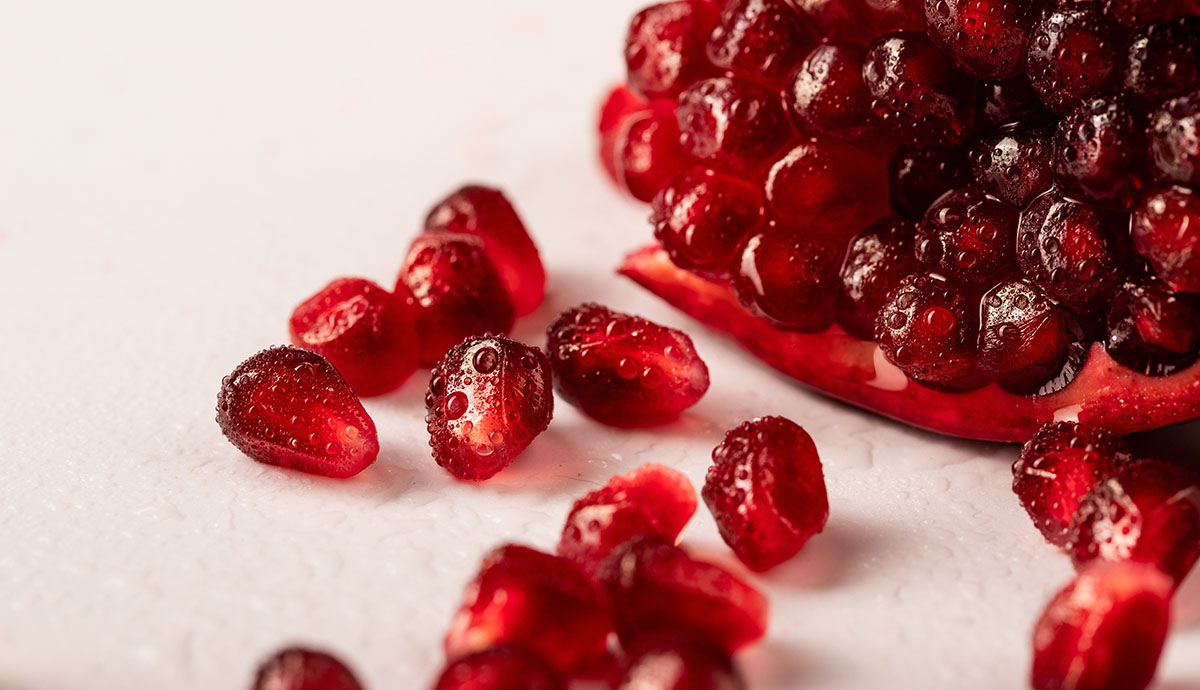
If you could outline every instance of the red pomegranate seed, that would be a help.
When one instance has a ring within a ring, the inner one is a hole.
[[[434,690],[561,690],[565,687],[552,670],[534,656],[518,647],[500,646],[464,656],[447,664],[435,684]]]
[[[1151,161],[1156,175],[1161,180],[1200,187],[1200,91],[1196,91],[1169,101],[1153,114],[1149,131]]]
[[[243,453],[258,462],[330,477],[345,478],[359,473],[375,461],[379,448],[374,424],[345,380],[328,361],[316,353],[284,345],[261,351],[243,362],[223,381],[217,404],[217,421],[228,440]]]
[[[926,3],[927,32],[934,43],[951,55],[958,67],[973,76],[982,79],[1002,79],[1016,76],[1024,72],[1026,49],[1032,29],[1048,0],[1014,2],[1010,0],[936,0]]]
[[[612,551],[633,537],[644,535],[656,535],[674,543],[697,509],[697,496],[687,477],[677,471],[655,464],[646,464],[624,475],[612,476],[606,485],[589,493],[575,502],[565,524],[556,553],[573,561],[591,576],[596,577],[602,565]]]
[[[828,518],[829,507],[822,466],[816,447],[811,438],[800,426],[783,417],[766,417],[747,422],[729,432],[713,452],[713,464],[708,471],[702,494],[716,521],[722,537],[744,564],[756,571],[766,571],[790,559],[798,553],[811,537],[823,530]]]
[[[1049,299],[1036,286],[1025,280],[1015,280],[1001,283],[987,293],[981,303],[981,325],[979,339],[979,368],[982,373],[1008,391],[1020,394],[1037,393],[1043,385],[1061,371],[1069,356],[1072,343],[1078,341],[1081,335],[1067,310]]]
[[[961,151],[957,149],[923,148],[900,147],[894,154],[888,164],[891,204],[896,213],[919,220],[931,204],[951,189],[961,187],[969,182],[970,174]]]
[[[651,220],[656,238],[671,257],[675,265],[707,278],[722,280],[728,277],[733,258],[739,245],[762,216],[761,194],[753,187],[735,179],[701,170],[693,170],[677,177],[664,187],[654,201]]]
[[[616,167],[618,179],[624,190],[640,201],[649,202],[673,178],[688,168],[692,164],[680,148],[680,135],[674,113],[667,107],[657,107],[647,112],[633,116],[627,121],[618,143]]]
[[[1104,15],[1129,27],[1138,27],[1159,22],[1165,22],[1185,16],[1200,14],[1200,1],[1196,0],[1103,0]]]
[[[716,78],[697,82],[680,95],[676,113],[682,148],[694,158],[714,168],[745,179],[752,179],[760,170],[765,170],[784,147],[792,133],[779,96],[772,91],[743,80],[727,78]]]
[[[860,339],[869,341],[873,339],[875,320],[888,295],[904,278],[919,270],[912,247],[915,225],[910,221],[897,217],[888,217],[877,222],[851,240],[840,271],[841,285],[836,312],[838,324],[850,334]]]
[[[440,360],[447,350],[469,336],[491,332],[506,333],[512,328],[515,318],[514,308],[503,281],[495,266],[488,257],[482,241],[476,236],[438,232],[427,232],[420,235],[414,240],[397,282],[397,292],[407,289],[411,291],[419,307],[417,321],[421,342],[421,363],[429,366]]]
[[[556,389],[565,400],[600,422],[619,427],[651,426],[671,421],[701,398],[709,386],[708,369],[696,352],[690,338],[683,332],[665,327],[639,317],[610,310],[598,304],[588,303],[564,312],[548,329],[548,348],[555,377]]]
[[[914,243],[916,257],[920,263],[968,289],[983,290],[1018,272],[1015,250],[1019,213],[1017,209],[986,195],[976,187],[966,187],[948,192],[930,206],[918,227]]]
[[[437,204],[428,214],[425,224],[426,231],[442,231],[477,236],[482,240],[485,249],[504,282],[512,299],[517,317],[530,313],[543,301],[546,277],[539,253],[516,210],[500,190],[477,185],[468,185],[457,190]]]
[[[1134,248],[1150,265],[1154,273],[1173,290],[1200,294],[1200,196],[1188,188],[1174,186],[1156,189],[1146,196],[1134,210],[1131,225]]]
[[[268,659],[259,668],[251,690],[362,690],[362,686],[351,671],[335,657],[327,653],[298,647],[281,650]]]
[[[1097,99],[1074,110],[1060,121],[1054,140],[1053,163],[1055,179],[1066,194],[1102,207],[1123,210],[1128,209],[1146,182],[1145,145],[1143,127],[1124,101]]]
[[[626,39],[625,57],[630,87],[645,98],[674,98],[689,84],[706,76],[712,71],[705,54],[705,46],[718,19],[718,9],[706,0],[678,0],[648,6],[633,17]]]
[[[851,43],[830,42],[821,44],[814,48],[789,77],[785,93],[785,100],[790,114],[800,129],[849,141],[857,141],[878,135],[878,127],[871,108],[871,97],[862,81],[863,48]]]
[[[504,545],[485,555],[477,577],[466,588],[463,601],[445,638],[446,657],[454,659],[501,645],[521,647],[538,656],[558,672],[568,674],[585,667],[605,655],[606,639],[612,627],[611,616],[603,597],[583,572],[569,560],[517,545]]]
[[[1130,42],[1124,69],[1123,91],[1151,107],[1155,107],[1170,98],[1188,93],[1200,86],[1200,17],[1188,17],[1175,22],[1151,25],[1138,32]]]
[[[1151,565],[1180,583],[1200,557],[1200,480],[1194,472],[1157,460],[1142,460],[1121,466],[1082,500],[1071,527],[1067,547],[1077,567],[1095,560],[1110,561],[1130,560]]]
[[[805,29],[800,18],[785,0],[728,0],[707,46],[707,54],[714,65],[746,79],[766,81],[773,86],[780,85],[787,74],[807,53],[813,41]]]
[[[600,137],[599,155],[602,166],[614,184],[620,185],[617,169],[617,157],[626,123],[632,117],[649,111],[650,107],[628,88],[623,86],[612,89],[602,104],[598,126]]]
[[[980,385],[975,366],[977,354],[975,344],[978,316],[977,300],[940,277],[918,274],[904,279],[888,297],[876,320],[875,341],[888,359],[914,380],[950,389],[971,389]]]
[[[470,338],[450,350],[433,369],[425,401],[430,444],[435,461],[460,480],[485,481],[510,465],[549,424],[553,411],[550,365],[542,351],[502,337],[485,336]]]
[[[1013,466],[1013,489],[1036,526],[1048,542],[1057,546],[1066,546],[1072,521],[1081,501],[1102,480],[1133,459],[1123,439],[1102,428],[1076,422],[1055,422],[1044,426],[1023,446],[1020,456]]]
[[[1164,376],[1189,366],[1200,357],[1200,299],[1192,295],[1173,292],[1158,280],[1148,280],[1141,282],[1128,282],[1119,289],[1113,298],[1108,312],[1106,348],[1112,358],[1129,369],[1153,376]]]
[[[1033,88],[1026,77],[1023,75],[1000,81],[981,82],[979,86],[978,103],[977,109],[980,120],[993,127],[1018,120],[1046,119],[1047,114],[1038,93]]]
[[[844,41],[862,44],[869,42],[878,32],[873,24],[874,17],[870,15],[863,0],[791,0],[792,4],[798,9],[812,32],[827,41]]]
[[[685,633],[666,633],[641,640],[627,655],[620,676],[612,686],[617,690],[745,690],[747,685],[727,653],[704,639]]]
[[[912,144],[945,146],[958,144],[966,137],[973,122],[974,110],[974,82],[954,68],[924,34],[916,32],[897,32],[876,38],[868,48],[863,67],[863,80],[873,99],[873,110],[890,129]]]
[[[617,549],[606,563],[602,577],[612,601],[618,635],[625,646],[634,647],[640,638],[667,630],[685,630],[709,640],[729,653],[757,640],[765,634],[768,605],[766,598],[753,587],[717,565],[692,559],[685,551],[660,537],[645,536],[632,539]]]
[[[732,287],[740,302],[748,309],[778,328],[810,333],[823,331],[832,324],[838,289],[838,271],[843,252],[837,243],[823,238],[808,238],[789,228],[770,226],[749,238],[743,246],[739,259],[735,260]]]
[[[394,295],[370,281],[357,278],[339,278],[296,307],[288,321],[292,344],[318,353],[334,365],[359,396],[373,396],[390,392],[407,380],[418,367],[420,346],[417,337],[414,307],[410,304],[411,294]]]
[[[975,180],[984,191],[1018,208],[1022,208],[1053,185],[1051,129],[1043,126],[1018,122],[1003,126],[982,138],[971,150],[970,157]]]
[[[1144,690],[1153,678],[1168,630],[1171,587],[1169,580],[1151,568],[1135,564],[1105,564],[1089,567],[1052,600],[1036,625],[1033,636],[1034,656],[1031,680],[1033,690]]]
[[[1027,74],[1030,82],[1050,109],[1061,115],[1069,112],[1093,98],[1106,95],[1115,89],[1124,56],[1118,28],[1100,15],[1099,8],[1089,3],[1067,3],[1043,14],[1032,33],[1026,59]]]
[[[804,224],[808,233],[848,238],[888,212],[887,176],[883,161],[868,154],[852,145],[828,139],[812,139],[800,144],[787,153],[772,166],[766,181],[765,196],[768,207],[782,223]],[[845,193],[850,188],[856,189],[854,194]]]

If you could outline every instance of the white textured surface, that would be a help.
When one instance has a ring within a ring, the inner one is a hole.
[[[596,98],[618,73],[622,27],[638,0],[451,0],[390,2],[77,0],[6,1],[0,29],[0,539],[0,687],[6,690],[241,688],[259,658],[285,642],[304,641],[341,651],[374,689],[423,687],[436,669],[441,633],[482,552],[505,539],[551,548],[571,498],[644,461],[665,462],[701,481],[709,452],[726,428],[759,413],[786,414],[809,428],[825,459],[833,513],[829,528],[798,559],[763,581],[774,604],[770,638],[742,658],[754,688],[1018,688],[1027,672],[1030,627],[1044,602],[1071,574],[1067,560],[1042,544],[1007,488],[1013,448],[951,441],[900,428],[799,390],[610,274],[620,255],[646,237],[645,210],[617,198],[596,173],[591,132]],[[511,192],[540,243],[552,277],[546,308],[519,324],[518,336],[535,343],[554,311],[590,297],[689,329],[713,369],[713,389],[684,421],[660,431],[629,434],[597,427],[560,404],[556,421],[517,466],[483,487],[456,484],[427,458],[419,376],[396,395],[368,402],[384,444],[378,464],[344,484],[264,468],[236,454],[212,421],[219,378],[254,350],[285,340],[285,318],[295,303],[338,274],[362,274],[389,285],[429,202],[467,178],[498,182]],[[1200,586],[1187,589],[1158,688],[1200,688]],[[725,557],[710,518],[703,507],[685,539]]]

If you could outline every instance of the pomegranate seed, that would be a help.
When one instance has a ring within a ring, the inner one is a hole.
[[[1200,14],[1200,1],[1196,0],[1104,0],[1103,5],[1105,16],[1134,28],[1158,22],[1165,22],[1185,16]]]
[[[630,90],[623,86],[611,90],[601,107],[598,129],[600,136],[599,154],[602,166],[614,184],[620,185],[617,169],[617,161],[618,151],[621,146],[623,132],[629,119],[636,115],[649,112],[649,106]]]
[[[1084,3],[1064,4],[1043,15],[1034,28],[1028,47],[1026,66],[1029,81],[1047,106],[1056,113],[1065,114],[1093,98],[1104,96],[1114,90],[1119,77],[1124,48],[1117,27],[1102,17],[1097,7]]]
[[[318,353],[334,365],[359,396],[383,395],[400,386],[418,367],[419,348],[413,307],[409,303],[410,295],[394,295],[370,281],[357,278],[339,278],[295,308],[289,322],[290,338],[295,345]]]
[[[1200,556],[1200,479],[1192,472],[1159,460],[1143,460],[1122,466],[1081,501],[1072,526],[1067,547],[1078,567],[1094,560],[1113,561],[1130,560],[1151,565],[1179,583],[1185,578]]]
[[[1017,2],[1009,0],[937,0],[926,2],[927,31],[934,43],[951,55],[958,67],[974,77],[982,79],[1002,79],[1016,76],[1024,72],[1026,48],[1032,29],[1048,0]]]
[[[813,333],[827,329],[833,323],[841,249],[826,239],[808,238],[788,228],[772,226],[754,235],[744,244],[739,260],[735,261],[732,287],[740,302],[748,309],[778,328]]]
[[[996,130],[982,138],[971,151],[970,156],[975,180],[984,191],[1018,208],[1022,208],[1053,185],[1051,128],[1023,123],[1013,123]]]
[[[425,400],[430,444],[435,461],[460,480],[485,481],[510,465],[549,424],[553,411],[550,364],[541,350],[501,337],[485,336],[470,338],[451,349],[433,370]]]
[[[563,530],[556,552],[574,562],[590,575],[596,578],[603,563],[613,550],[633,537],[644,535],[656,535],[674,543],[697,509],[697,495],[685,475],[657,464],[646,464],[624,475],[611,477],[606,485],[586,495],[574,503]]]
[[[791,133],[781,101],[776,93],[747,81],[728,78],[716,78],[697,82],[680,95],[676,115],[683,149],[695,159],[717,169],[749,180],[769,165],[784,147]]]
[[[1015,280],[999,284],[985,295],[981,303],[981,327],[979,339],[979,370],[1007,391],[1019,394],[1037,393],[1043,385],[1061,371],[1068,358],[1071,345],[1081,337],[1067,310],[1047,298],[1037,287],[1025,280]]]
[[[445,638],[446,658],[457,658],[502,645],[514,645],[535,654],[558,672],[569,674],[605,655],[606,639],[611,629],[611,617],[603,598],[583,572],[569,560],[512,544],[499,547],[485,556],[477,576],[466,588],[463,601]]]
[[[628,120],[619,140],[617,162],[617,177],[626,192],[638,200],[648,202],[674,177],[688,168],[690,164],[680,147],[679,140],[680,136],[674,115],[668,108],[659,107],[645,113],[633,116]]]
[[[1054,140],[1053,158],[1055,178],[1065,193],[1100,206],[1121,210],[1127,210],[1144,185],[1147,174],[1145,162],[1143,128],[1123,101],[1098,99],[1073,111],[1060,121]]]
[[[470,184],[459,189],[437,204],[428,214],[425,224],[426,231],[442,231],[477,236],[482,240],[485,249],[505,284],[512,299],[517,317],[531,313],[543,301],[546,277],[539,253],[520,217],[501,190]]]
[[[822,466],[816,447],[811,438],[800,426],[783,417],[766,417],[747,422],[730,431],[713,452],[713,464],[708,471],[702,494],[717,523],[721,535],[743,563],[755,571],[767,571],[798,554],[811,537],[823,530],[828,518],[829,507]]]
[[[705,640],[686,633],[667,633],[642,639],[627,656],[619,677],[613,687],[617,690],[745,690],[747,685],[727,653]]]
[[[482,240],[470,235],[427,231],[414,240],[398,279],[396,292],[410,289],[419,307],[417,323],[421,341],[421,362],[425,365],[436,363],[448,349],[469,336],[492,332],[507,332],[512,328],[515,317],[514,307],[498,271],[487,255]]]
[[[878,37],[869,46],[863,65],[863,80],[873,99],[872,108],[884,124],[911,144],[924,145],[955,145],[965,138],[973,122],[974,108],[974,82],[953,67],[923,33],[911,32],[898,32]]]
[[[587,303],[562,313],[547,330],[556,389],[565,400],[599,422],[620,427],[645,427],[672,421],[701,398],[709,386],[708,369],[696,352],[690,338],[681,331],[665,327],[639,317],[610,310],[598,304]]]
[[[625,47],[625,59],[630,87],[645,98],[674,98],[690,83],[709,75],[712,70],[706,59],[705,46],[718,18],[718,9],[706,0],[679,0],[649,6],[634,16],[627,35]]]
[[[841,287],[837,302],[837,321],[848,333],[862,340],[872,340],[876,317],[890,293],[904,278],[918,270],[912,246],[915,226],[911,221],[897,217],[888,217],[877,222],[851,240],[840,271]]]
[[[1200,86],[1200,17],[1188,17],[1175,22],[1148,26],[1136,34],[1130,43],[1124,68],[1123,91],[1153,107],[1170,98],[1188,93]]]
[[[851,145],[827,139],[812,139],[797,146],[777,161],[771,169],[766,181],[765,196],[769,208],[780,221],[796,224],[802,223],[814,233],[848,238],[888,212],[887,177],[882,161]],[[848,188],[857,189],[855,194],[846,194]]]
[[[436,682],[433,690],[562,690],[565,686],[545,664],[529,653],[517,647],[501,646],[470,654],[448,663]]]
[[[1019,120],[1029,120],[1044,119],[1047,114],[1038,94],[1023,74],[1022,76],[1000,81],[981,82],[979,86],[978,109],[980,120],[988,125],[995,126]]]
[[[1036,526],[1048,542],[1057,546],[1066,546],[1073,518],[1082,500],[1102,480],[1133,459],[1123,439],[1102,428],[1076,422],[1055,422],[1043,426],[1023,447],[1019,458],[1013,465],[1013,489]]]
[[[362,686],[351,671],[335,657],[327,653],[296,647],[281,650],[268,659],[259,667],[252,689],[257,690],[362,690]]]
[[[375,426],[352,390],[335,368],[319,354],[287,345],[261,351],[240,364],[223,381],[217,404],[217,421],[228,440],[241,451],[257,462],[335,478],[346,478],[359,473],[375,461],[379,448]]]
[[[1150,265],[1157,276],[1172,289],[1192,293],[1200,293],[1200,199],[1195,192],[1185,187],[1176,186],[1157,189],[1148,194],[1134,210],[1131,226],[1133,243],[1136,250]]]
[[[1144,690],[1153,678],[1168,629],[1171,586],[1167,578],[1149,567],[1127,564],[1101,564],[1088,568],[1052,600],[1035,627],[1033,639],[1034,657],[1031,682],[1033,690]]]
[[[1107,213],[1090,205],[1068,200],[1057,190],[1052,190],[1034,200],[1021,216],[1017,247],[1019,263],[1024,274],[1050,297],[1078,310],[1088,311],[1107,299],[1116,287],[1122,274],[1122,262],[1116,252],[1113,238],[1119,237],[1128,221],[1117,215]]]
[[[807,25],[820,37],[827,41],[845,41],[863,44],[868,42],[878,33],[872,23],[873,17],[867,17],[868,11],[863,0],[790,0],[807,21]]]
[[[812,50],[789,77],[785,93],[785,99],[789,112],[799,129],[850,141],[862,140],[876,135],[879,130],[871,109],[871,98],[862,81],[863,48],[850,43],[822,43]]]
[[[714,564],[692,559],[685,551],[660,537],[642,536],[628,541],[616,550],[605,565],[602,578],[613,603],[617,632],[625,647],[635,647],[639,638],[668,630],[687,630],[731,652],[759,639],[765,634],[768,603],[763,595],[738,577]]]
[[[1200,301],[1194,296],[1173,292],[1159,281],[1152,280],[1143,282],[1129,282],[1122,286],[1113,298],[1108,315],[1106,349],[1113,359],[1130,369],[1153,376],[1165,376],[1194,363],[1200,355]]]
[[[1200,188],[1200,90],[1190,94],[1169,101],[1153,114],[1149,131],[1151,161],[1156,175],[1159,179],[1176,182]]]
[[[787,74],[807,53],[813,42],[804,28],[800,18],[785,0],[728,0],[707,46],[707,54],[714,65],[744,78],[769,82],[773,86],[780,85]]]
[[[917,274],[904,279],[888,297],[876,320],[875,340],[888,359],[914,380],[951,389],[969,389],[979,386],[975,369],[976,351],[977,301],[949,282],[935,276]]]
[[[930,206],[918,228],[914,243],[916,256],[919,262],[955,282],[970,289],[983,290],[1016,273],[1017,269],[1015,250],[1019,213],[1016,209],[986,195],[976,187],[967,187],[948,192]]]
[[[651,219],[656,238],[668,253],[675,265],[707,278],[722,280],[729,276],[731,263],[738,246],[762,216],[762,201],[756,189],[735,179],[694,169],[674,179],[664,187],[654,201]]]
[[[962,152],[957,149],[923,148],[900,147],[891,158],[888,164],[890,179],[890,203],[896,213],[916,219],[923,217],[929,206],[949,190],[962,186],[969,182],[970,176]]]

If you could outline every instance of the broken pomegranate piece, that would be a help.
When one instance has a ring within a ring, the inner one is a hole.
[[[330,362],[314,352],[288,346],[282,346],[261,351],[243,362],[224,380],[218,397],[216,420],[228,440],[241,451],[257,462],[329,477],[344,478],[356,475],[374,462],[380,449],[375,426],[352,389]]]
[[[709,387],[708,369],[696,352],[690,338],[683,332],[665,327],[636,316],[613,311],[593,302],[564,312],[548,329],[548,350],[554,373],[555,388],[566,401],[602,423],[620,427],[644,427],[670,422],[700,399]]]
[[[550,365],[543,351],[500,336],[482,336],[468,339],[451,349],[433,369],[425,401],[430,444],[435,461],[458,479],[473,481],[486,480],[510,465],[549,424],[553,411],[553,401]]]
[[[657,464],[646,464],[624,475],[614,476],[602,487],[587,494],[575,502],[566,520],[556,553],[574,562],[592,577],[597,578],[601,567],[612,551],[633,537],[644,535],[656,535],[674,543],[697,509],[697,496],[687,477],[675,470]]]
[[[434,690],[561,690],[564,686],[555,673],[536,657],[520,648],[511,646],[498,646],[464,656],[448,663],[435,683]]]
[[[502,645],[511,645],[524,648],[546,662],[558,672],[567,675],[586,667],[605,655],[606,640],[612,628],[611,614],[602,595],[581,570],[567,559],[543,553],[524,546],[504,545],[492,551],[484,557],[478,574],[465,590],[463,601],[445,638],[446,658],[454,659]]]
[[[614,552],[605,565],[601,577],[612,601],[617,633],[625,647],[634,647],[643,637],[671,630],[687,630],[718,645],[727,652],[733,652],[765,635],[768,606],[766,598],[752,586],[717,565],[692,559],[684,550],[658,536],[641,536],[628,541]]]
[[[370,281],[357,278],[339,278],[296,307],[289,321],[291,340],[297,346],[314,351],[329,360],[359,396],[381,395],[397,388],[414,373],[418,366],[419,347],[410,294],[394,295]]]
[[[1031,678],[1033,690],[1144,690],[1153,678],[1168,630],[1172,582],[1152,567],[1127,563],[1098,563],[1087,568],[1052,600],[1035,627],[1033,638],[1034,656]]]
[[[740,673],[726,652],[704,639],[684,633],[666,633],[641,639],[627,655],[619,678],[613,684],[614,690],[745,690],[746,685]]]
[[[766,417],[747,422],[729,432],[713,452],[713,464],[708,471],[702,494],[716,521],[722,537],[742,562],[755,571],[766,571],[794,557],[812,536],[822,531],[828,518],[829,506],[821,462],[811,437],[798,425],[782,417]]]
[[[251,690],[362,690],[362,686],[351,671],[335,657],[327,653],[298,647],[294,647],[279,651],[260,665]]]

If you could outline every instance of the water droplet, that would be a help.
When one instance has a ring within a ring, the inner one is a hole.
[[[459,419],[467,410],[469,402],[465,393],[458,391],[447,397],[444,406],[446,418],[449,420]]]
[[[483,374],[491,373],[497,367],[499,358],[498,352],[493,347],[483,347],[477,351],[473,359],[473,366],[478,373]]]

